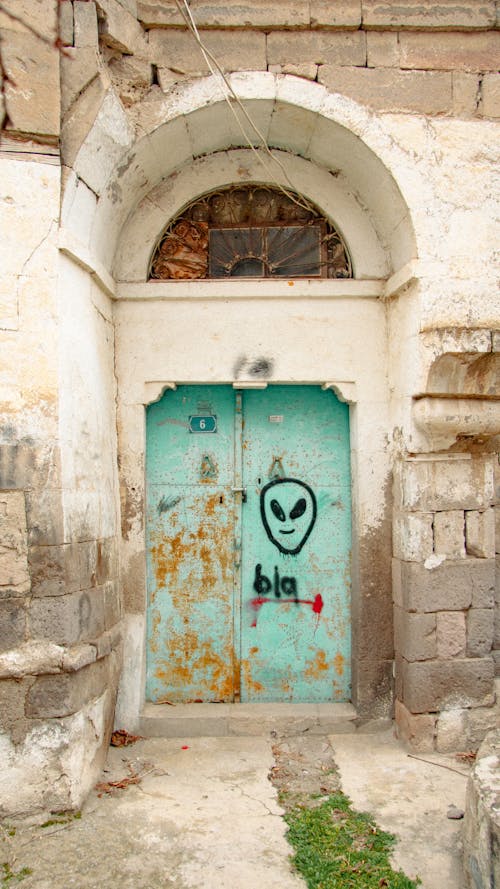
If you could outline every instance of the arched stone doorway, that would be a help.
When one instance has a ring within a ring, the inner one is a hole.
[[[265,152],[235,147],[240,140],[213,78],[187,87],[181,101],[162,98],[142,112],[143,135],[136,140],[126,130],[109,174],[101,173],[100,196],[88,234],[96,271],[114,292],[114,306],[122,528],[121,565],[127,632],[118,710],[118,721],[136,725],[144,698],[146,585],[144,521],[144,407],[178,384],[256,385],[249,368],[264,356],[271,371],[260,385],[299,384],[333,389],[350,408],[353,513],[352,590],[352,698],[361,716],[388,715],[392,704],[393,639],[390,569],[391,550],[389,420],[385,295],[388,278],[406,267],[416,251],[408,209],[388,168],[358,134],[370,125],[353,102],[338,103],[323,88],[288,79],[250,73],[233,79],[249,112],[258,115],[274,155],[268,183],[288,185],[314,204],[341,232],[352,258],[354,278],[345,280],[327,280],[147,281],[152,249],[168,223],[185,205],[211,189],[264,181],[262,162],[271,162]],[[88,137],[75,160],[87,170],[95,146]],[[375,126],[369,138],[379,142],[382,154],[388,147]],[[113,282],[103,270],[112,266]],[[68,226],[73,219],[68,198]],[[77,182],[73,206],[79,203]]]

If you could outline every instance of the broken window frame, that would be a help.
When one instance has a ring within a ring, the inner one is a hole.
[[[295,201],[276,188],[265,185],[231,186],[208,193],[192,202],[172,220],[163,232],[154,249],[149,270],[149,280],[224,280],[229,277],[243,280],[353,278],[352,265],[347,246],[337,229],[313,205],[294,195]],[[306,273],[293,270],[293,254],[284,256],[281,263],[282,269],[286,261],[286,271],[279,273],[279,256],[271,257],[268,236],[269,229],[296,229],[296,234],[289,234],[298,244],[295,258],[300,258],[300,232],[318,227],[319,255],[316,270],[312,270],[310,262]],[[236,230],[242,232],[242,241],[254,231],[261,232],[261,250],[241,254],[236,251],[231,253],[230,244],[226,243],[226,256],[221,246],[224,240],[219,238],[220,255],[218,264],[214,252],[216,239],[212,234]],[[262,263],[261,274],[239,275],[236,270],[245,261]],[[214,266],[219,273],[224,266],[224,274],[213,274]]]

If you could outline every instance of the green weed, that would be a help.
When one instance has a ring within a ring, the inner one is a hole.
[[[378,829],[373,819],[367,814],[354,812],[347,797],[341,793],[335,793],[316,808],[297,807],[288,812],[285,817],[289,827],[287,838],[295,850],[292,863],[306,881],[308,889],[415,889],[420,883],[409,878],[400,871],[395,872],[390,865],[389,856],[395,839],[392,835]]]
[[[63,825],[68,824],[75,820],[81,819],[82,816],[80,812],[73,813],[69,812],[63,812],[48,820],[40,825],[41,829],[57,825]]]
[[[9,887],[14,882],[20,882],[25,876],[29,876],[32,872],[32,868],[24,867],[18,871],[13,871],[9,863],[4,861],[0,866],[1,887]]]

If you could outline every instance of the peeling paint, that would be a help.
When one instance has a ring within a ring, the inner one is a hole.
[[[181,387],[148,409],[148,453],[155,454],[147,469],[150,491],[148,567],[150,582],[150,637],[149,696],[177,701],[250,699],[255,700],[331,700],[334,677],[343,677],[343,697],[348,696],[350,674],[326,653],[341,645],[348,657],[349,634],[350,538],[348,484],[348,431],[346,410],[331,393],[278,387],[271,393],[251,393],[243,399],[242,438],[236,436],[240,398],[229,387],[202,387]],[[162,414],[179,421],[202,403],[218,416],[217,437],[211,435],[210,465],[218,468],[219,479],[233,481],[235,447],[240,446],[248,487],[221,487],[199,475],[199,466],[208,463],[203,436],[192,436],[178,423],[164,426]],[[293,427],[268,422],[276,413],[276,399],[285,405],[284,416],[295,423],[305,411],[304,429],[331,424],[330,445],[316,454],[318,433],[294,437]],[[269,452],[281,454],[282,464],[307,473],[311,483],[280,477],[268,483]],[[265,553],[265,564],[251,562],[259,552]],[[158,505],[181,504],[181,509],[158,509]],[[263,516],[262,497],[268,496],[267,513]],[[322,474],[329,472],[329,484],[323,488]],[[278,446],[267,443],[267,436],[277,437]],[[259,419],[252,412],[257,407],[263,416]],[[179,444],[169,444],[173,434]],[[335,509],[341,499],[345,509]],[[322,547],[333,549],[327,557]],[[171,471],[172,484],[165,476]]]

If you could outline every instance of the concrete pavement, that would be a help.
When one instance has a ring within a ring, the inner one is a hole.
[[[285,825],[268,774],[273,763],[273,736],[240,737],[152,738],[124,748],[110,748],[107,769],[101,780],[108,783],[139,775],[141,780],[122,789],[93,791],[79,819],[69,818],[43,828],[38,825],[20,825],[13,836],[4,824],[1,834],[1,861],[8,861],[14,874],[26,867],[33,869],[21,882],[22,889],[221,889],[302,889],[306,884],[291,871]],[[463,808],[467,769],[450,757],[426,756],[463,771],[464,775],[410,758],[388,731],[367,734],[350,733],[324,737],[333,746],[344,789],[357,808],[372,811],[380,825],[399,836],[394,862],[411,876],[418,872],[423,878],[423,889],[461,889],[460,831],[462,822],[451,822],[445,817],[449,802]]]
[[[396,835],[397,841],[393,857],[394,865],[413,878],[418,875],[422,878],[422,889],[463,889],[462,858],[462,820],[451,820],[447,818],[448,805],[452,805],[463,811],[465,807],[465,794],[469,768],[452,756],[436,754],[418,754],[419,758],[410,757],[404,746],[394,738],[392,730],[369,735],[344,735],[331,738],[335,759],[340,771],[342,788],[352,800],[356,809],[372,813],[380,827]]]
[[[292,873],[288,860],[290,850],[285,839],[285,827],[274,789],[267,777],[273,762],[270,739],[258,737],[233,738],[153,739],[138,742],[132,747],[110,749],[108,772],[103,775],[103,781],[117,780],[135,773],[144,775],[139,783],[100,797],[94,791],[84,808],[81,819],[43,828],[19,829],[14,838],[3,838],[2,861],[7,860],[5,847],[10,847],[16,859],[12,866],[14,872],[26,866],[34,872],[22,880],[23,889],[196,889],[303,889],[305,883]]]

